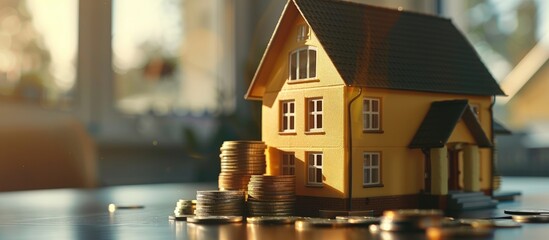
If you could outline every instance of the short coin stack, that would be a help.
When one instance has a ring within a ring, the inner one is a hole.
[[[217,216],[243,216],[244,210],[245,200],[245,196],[243,191],[221,191],[213,190],[211,191],[197,191],[197,201],[196,206],[195,215],[200,217]]]
[[[294,215],[295,209],[295,176],[291,175],[268,176],[266,175],[252,175],[248,187],[248,216],[290,216]]]
[[[266,145],[261,141],[225,141],[220,149],[221,151],[220,157],[221,163],[221,172],[219,176],[219,189],[224,190],[246,190],[251,175],[258,174],[264,174],[266,169],[265,153]]]
[[[176,203],[176,206],[174,212],[175,216],[186,215],[192,215],[194,214],[195,206],[196,202],[193,203],[193,200],[189,200],[181,199]]]

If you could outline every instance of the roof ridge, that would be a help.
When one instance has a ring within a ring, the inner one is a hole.
[[[408,10],[407,10],[403,8],[403,10],[399,10],[398,8],[394,8],[374,5],[356,2],[354,2],[351,0],[315,0],[313,1],[318,1],[333,2],[364,7],[373,8],[384,11],[395,12],[399,12],[404,14],[415,15],[422,17],[433,18],[439,20],[448,21],[452,21],[450,20],[452,19],[441,16],[433,14],[426,13]],[[293,0],[297,2],[302,1],[303,0]]]

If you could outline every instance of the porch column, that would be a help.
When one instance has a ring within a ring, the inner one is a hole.
[[[448,164],[447,149],[445,146],[441,148],[434,148],[430,149],[431,165],[431,194],[436,195],[447,195],[448,191]]]
[[[463,171],[464,191],[480,191],[480,181],[479,179],[480,175],[480,164],[479,149],[477,145],[466,145],[463,150]]]

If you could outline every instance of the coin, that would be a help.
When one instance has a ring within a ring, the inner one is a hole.
[[[514,210],[504,210],[504,213],[511,215],[536,215],[545,214],[549,214],[549,210],[545,209],[516,209]]]
[[[448,228],[432,227],[426,229],[426,234],[428,239],[467,239],[471,238],[476,239],[482,239],[489,238],[493,237],[493,229],[487,228],[475,228],[465,227],[452,227]]]
[[[296,220],[301,220],[306,218],[301,217],[291,216],[262,216],[260,217],[247,217],[247,223],[254,224],[294,224]]]
[[[443,215],[441,210],[435,209],[405,209],[401,210],[393,210],[385,211],[383,215],[380,220],[379,229],[383,231],[401,232],[408,231],[423,231],[430,227],[440,227],[442,224]]]
[[[296,220],[295,223],[295,228],[301,230],[301,229],[316,228],[331,228],[348,227],[363,226],[367,226],[372,224],[368,222],[356,221],[355,222],[343,219],[336,219],[314,218],[309,218],[311,219],[306,219]]]
[[[470,226],[476,228],[518,228],[522,226],[520,223],[512,221],[513,220],[503,220],[481,219],[461,219],[458,221],[462,224]]]
[[[191,223],[202,224],[218,224],[235,223],[239,223],[243,221],[243,217],[241,216],[195,216],[193,217],[187,217],[187,222]]]
[[[356,222],[360,222],[372,224],[378,224],[380,223],[380,219],[379,217],[365,216],[336,216],[335,220],[336,219],[342,220],[346,220],[353,223]]]
[[[513,215],[512,218],[515,221],[521,223],[549,223],[549,215],[548,215],[542,214],[544,215]]]

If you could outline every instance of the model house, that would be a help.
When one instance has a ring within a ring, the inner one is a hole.
[[[267,174],[296,174],[298,214],[313,215],[321,209],[346,211],[373,210],[378,212],[385,209],[430,207],[447,208],[448,194],[457,191],[476,192],[490,195],[492,191],[493,160],[492,141],[492,107],[494,96],[504,94],[472,47],[450,20],[438,17],[341,1],[325,0],[289,0],[284,10],[248,90],[246,99],[262,101],[262,139],[267,145]]]

